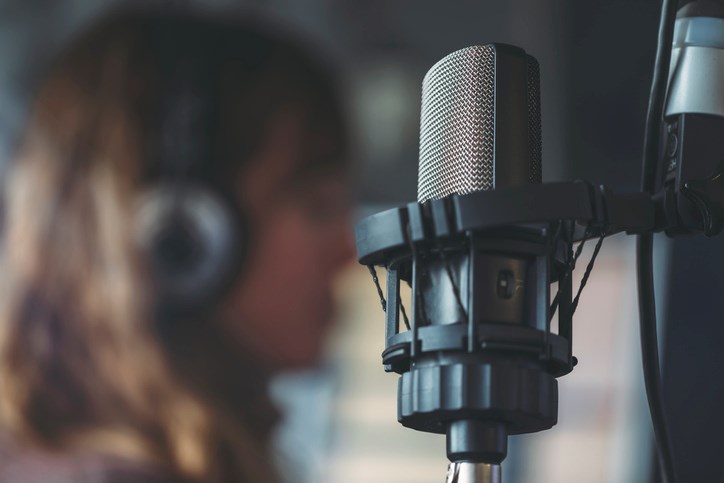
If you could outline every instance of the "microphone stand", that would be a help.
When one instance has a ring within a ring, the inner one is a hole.
[[[477,463],[471,462],[453,462],[449,465],[446,483],[502,483],[502,473],[500,464]]]

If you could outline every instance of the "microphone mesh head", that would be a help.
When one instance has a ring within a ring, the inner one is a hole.
[[[542,153],[542,130],[540,100],[540,80],[539,65],[536,59],[529,55],[527,58],[527,83],[528,105],[528,125],[529,129],[528,134],[529,160],[529,180],[531,183],[538,184],[542,182],[542,171],[541,167]]]
[[[493,144],[494,135],[495,53],[493,47],[487,45],[469,47],[449,54],[430,69],[423,80],[420,137],[420,153],[418,183],[418,202],[440,198],[454,193],[463,194],[493,188],[494,157]]]
[[[420,137],[420,152],[418,180],[418,202],[441,198],[453,194],[463,194],[495,188],[495,49],[492,45],[467,47],[452,53],[442,59],[430,69],[423,80]],[[533,183],[541,183],[541,141],[538,62],[532,57],[527,55],[528,139],[520,139],[528,144],[530,165],[529,180]]]

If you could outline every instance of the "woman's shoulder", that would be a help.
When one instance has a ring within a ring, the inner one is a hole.
[[[53,453],[10,443],[6,440],[0,439],[0,483],[164,483],[187,483],[161,468],[152,464],[109,455],[88,453],[80,454],[71,454]]]

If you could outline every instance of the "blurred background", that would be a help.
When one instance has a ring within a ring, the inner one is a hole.
[[[336,62],[341,73],[354,140],[357,213],[360,217],[416,198],[420,85],[426,70],[447,53],[470,45],[501,41],[519,46],[537,58],[542,69],[543,181],[583,179],[608,185],[618,192],[638,189],[645,112],[653,64],[660,3],[648,0],[566,1],[300,0],[199,0],[197,5],[212,10],[241,10],[270,17],[307,37]],[[351,265],[337,286],[341,302],[338,328],[330,344],[326,364],[318,370],[284,376],[275,385],[276,397],[289,414],[278,436],[279,458],[291,481],[347,483],[443,483],[447,466],[444,437],[409,431],[396,423],[396,376],[382,371],[383,314],[367,269]],[[580,361],[574,372],[560,380],[559,424],[545,433],[511,438],[509,455],[503,466],[506,483],[656,482],[651,434],[640,369],[633,240],[620,235],[605,242],[574,322],[574,353]],[[722,291],[724,284],[719,272],[724,263],[722,240],[657,240],[656,274],[664,359],[665,393],[680,470],[685,482],[724,482],[724,461],[717,455],[724,432],[724,383],[724,357],[718,343],[724,335]],[[35,87],[53,55],[74,32],[119,0],[0,0],[0,167],[11,160]],[[591,245],[583,252],[584,261],[590,256]]]

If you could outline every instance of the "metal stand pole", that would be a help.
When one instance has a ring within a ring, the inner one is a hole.
[[[477,463],[471,462],[454,462],[449,465],[446,483],[502,483],[502,473],[500,464]]]

